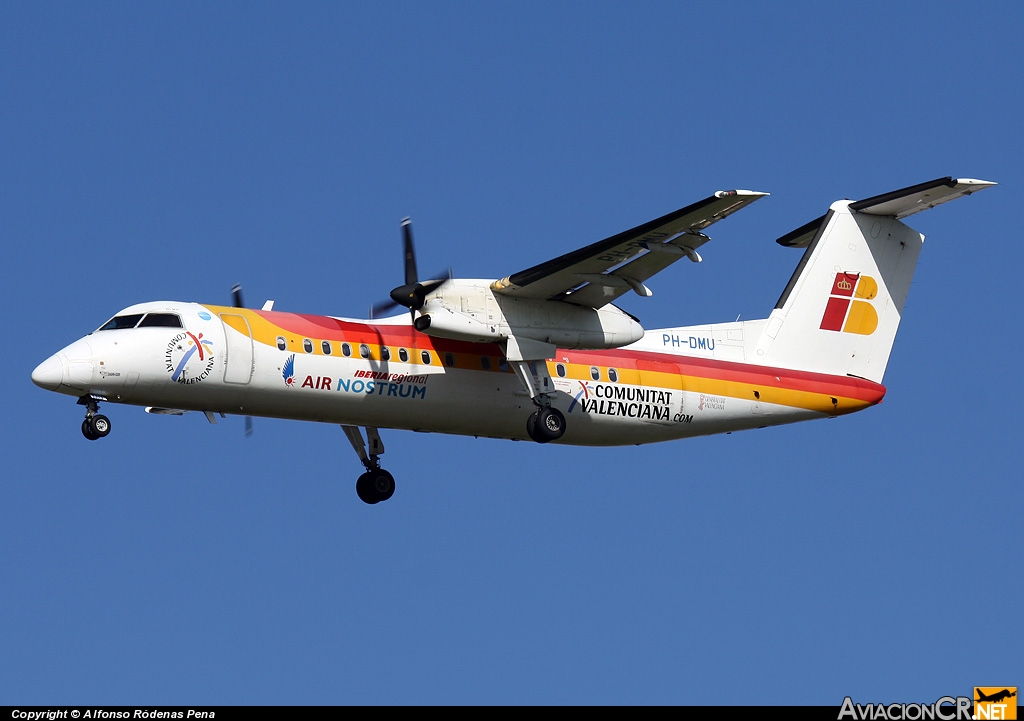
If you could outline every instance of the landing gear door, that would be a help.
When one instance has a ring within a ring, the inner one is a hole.
[[[253,374],[253,342],[250,328],[244,316],[233,314],[219,314],[224,326],[226,354],[224,382],[232,384],[249,384]]]

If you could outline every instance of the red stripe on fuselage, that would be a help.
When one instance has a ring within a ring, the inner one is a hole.
[[[637,370],[637,360],[659,361],[676,365],[684,376],[704,378],[850,398],[874,404],[880,402],[886,391],[883,385],[851,376],[840,376],[659,352],[622,349],[575,351],[559,349],[556,353],[556,360],[567,356],[572,364],[592,365]],[[503,354],[498,344],[458,341],[431,337],[416,331],[410,325],[380,326],[322,316],[265,311],[252,311],[271,323],[288,332],[318,340],[389,345],[456,353],[466,353],[500,358]]]

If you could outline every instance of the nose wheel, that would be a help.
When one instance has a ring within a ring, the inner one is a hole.
[[[395,481],[392,475],[380,467],[379,456],[385,451],[377,429],[373,427],[366,427],[366,441],[364,441],[361,429],[357,426],[341,425],[366,471],[356,480],[356,495],[365,503],[372,505],[390,499],[395,491]]]
[[[109,419],[105,416],[101,414],[96,414],[83,420],[82,425],[82,432],[85,437],[90,440],[97,440],[108,435],[111,429],[111,425]]]
[[[106,436],[110,433],[111,427],[111,422],[106,416],[98,413],[98,403],[96,399],[90,396],[86,396],[79,400],[79,404],[87,406],[86,416],[82,423],[81,429],[85,438],[89,440],[97,440]]]
[[[395,484],[393,476],[385,470],[378,468],[364,473],[357,479],[356,490],[358,497],[364,502],[372,505],[390,499],[395,490]]]

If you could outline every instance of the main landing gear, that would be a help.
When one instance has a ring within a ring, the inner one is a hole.
[[[82,423],[81,429],[84,436],[89,440],[97,440],[106,436],[110,433],[111,427],[111,421],[105,416],[98,413],[98,403],[96,398],[92,396],[84,396],[77,402],[81,405],[86,406],[86,416]]]
[[[379,458],[384,452],[384,447],[376,427],[366,427],[366,443],[359,426],[341,425],[344,431],[366,470],[356,481],[356,491],[359,499],[368,504],[374,504],[390,499],[395,490],[395,482],[392,475],[380,467]],[[367,453],[367,442],[370,447]]]
[[[551,398],[554,394],[551,379],[544,361],[513,361],[508,362],[527,391],[537,410],[527,418],[527,433],[532,440],[538,443],[547,443],[561,438],[566,429],[566,419],[558,409],[551,407]]]
[[[566,421],[563,414],[557,409],[549,407],[541,407],[527,418],[527,432],[531,439],[538,443],[546,443],[558,439],[565,433]]]

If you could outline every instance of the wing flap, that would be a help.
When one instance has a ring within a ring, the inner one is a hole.
[[[651,246],[672,244],[692,250],[709,240],[702,230],[768,194],[749,190],[718,191],[710,197],[639,226],[507,277],[491,285],[495,292],[522,298],[544,299],[561,298],[577,304],[599,308],[632,289],[644,288],[642,282],[685,255],[651,250]],[[617,276],[603,280],[596,276]]]

